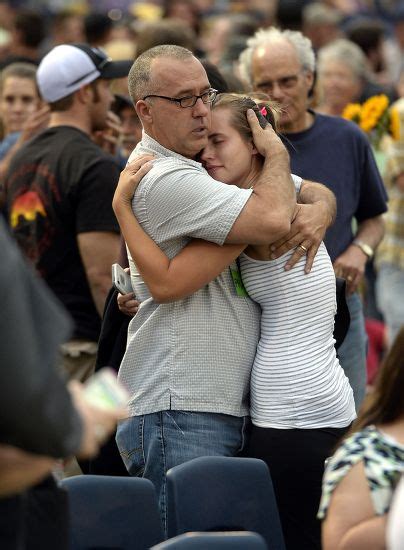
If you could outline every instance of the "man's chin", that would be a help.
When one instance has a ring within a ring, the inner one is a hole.
[[[285,114],[279,118],[278,126],[280,131],[291,132],[293,132],[295,127],[295,121],[291,119],[289,115]]]
[[[191,137],[191,139],[196,141],[199,143],[203,143],[203,146],[207,145],[208,141],[208,132],[206,131],[202,132],[192,132]]]
[[[207,135],[205,136],[197,136],[193,135],[193,139],[189,141],[190,145],[192,142],[192,148],[196,151],[195,155],[196,155],[202,151],[202,149],[206,147],[208,143],[208,139]]]

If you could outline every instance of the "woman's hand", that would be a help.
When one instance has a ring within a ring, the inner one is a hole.
[[[129,414],[128,410],[123,407],[108,409],[95,406],[86,398],[84,386],[77,381],[73,380],[69,382],[68,387],[75,407],[80,415],[82,423],[82,439],[80,444],[80,448],[76,451],[76,456],[81,459],[93,458],[98,452],[101,446],[115,430],[118,421],[127,418]]]
[[[93,132],[92,139],[97,145],[107,153],[115,156],[118,152],[119,145],[121,141],[122,133],[121,121],[119,117],[111,111],[108,111],[106,119],[106,127],[102,130]]]
[[[131,293],[125,294],[118,293],[117,300],[118,307],[121,312],[126,315],[133,317],[137,312],[139,308],[140,302],[137,301],[134,293],[132,291]]]
[[[121,206],[130,207],[133,196],[143,176],[151,169],[152,165],[150,161],[154,160],[155,157],[149,154],[146,154],[138,157],[128,164],[122,172],[121,172],[117,187],[114,195],[112,205],[115,213],[118,217],[118,211]]]
[[[21,146],[27,141],[43,130],[48,126],[50,119],[50,108],[48,104],[41,107],[34,112],[30,114],[26,121],[24,122],[19,140],[18,141]]]

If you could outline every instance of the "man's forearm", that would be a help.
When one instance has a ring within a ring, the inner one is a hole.
[[[334,223],[336,217],[337,207],[335,195],[325,185],[307,180],[304,179],[298,197],[298,202],[304,204],[309,204],[322,203],[324,206],[329,216],[328,228]]]
[[[268,157],[265,161],[260,175],[254,188],[254,192],[262,203],[267,211],[282,212],[287,218],[291,220],[293,215],[296,203],[296,193],[293,181],[290,172],[290,167],[289,158],[286,152],[278,152]]]
[[[362,242],[369,245],[374,251],[380,243],[384,235],[385,226],[384,221],[382,216],[376,216],[376,217],[365,220],[359,224],[357,233],[356,238]]]
[[[102,319],[106,299],[109,291],[111,287],[111,275],[108,273],[101,273],[91,271],[87,273],[90,290],[96,309]]]
[[[111,265],[116,262],[119,254],[120,244],[120,238],[118,234],[111,232],[86,232],[77,234],[77,240],[81,257],[85,270],[93,300],[100,317],[102,317],[106,297],[109,291],[111,284]]]
[[[254,245],[267,245],[280,239],[289,233],[296,206],[296,190],[290,172],[288,156],[286,152],[281,154],[276,153],[266,160],[262,169],[254,184],[252,195],[227,236],[226,243],[248,243]]]
[[[290,171],[289,155],[280,139],[269,126],[264,130],[260,127],[254,111],[248,111],[247,116],[253,132],[254,143],[257,150],[265,159],[264,164],[254,179],[248,181],[246,186],[253,186],[254,191],[234,224],[226,239],[226,243],[245,243],[263,245],[276,241],[289,233],[296,206],[296,194]]]

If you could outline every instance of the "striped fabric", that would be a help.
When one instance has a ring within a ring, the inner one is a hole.
[[[305,256],[291,271],[285,271],[284,266],[291,252],[273,261],[257,261],[244,254],[239,259],[244,284],[251,298],[260,304],[262,309],[261,326],[261,335],[252,372],[251,385],[251,416],[254,424],[261,427],[292,428],[345,427],[356,417],[352,390],[336,356],[333,337],[334,316],[336,311],[335,278],[331,262],[323,243],[316,257],[312,271],[307,276],[304,272]]]

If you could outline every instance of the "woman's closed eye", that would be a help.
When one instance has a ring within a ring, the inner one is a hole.
[[[212,139],[212,143],[213,145],[217,145],[223,143],[225,140],[221,138],[216,137]]]

